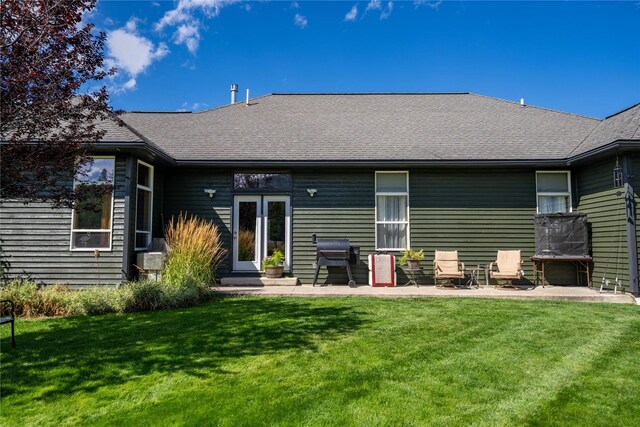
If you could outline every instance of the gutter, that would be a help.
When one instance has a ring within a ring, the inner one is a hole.
[[[484,161],[472,160],[393,160],[375,159],[358,161],[350,160],[311,160],[307,161],[301,160],[288,161],[260,160],[175,160],[175,166],[193,167],[218,166],[240,168],[252,168],[267,167],[276,168],[309,167],[337,168],[350,167],[362,168],[379,167],[422,167],[426,166],[435,167],[467,166],[480,167],[528,167],[532,166],[557,167],[566,165],[566,161],[562,160],[488,160]]]
[[[640,150],[640,140],[618,140],[613,142],[582,153],[566,159],[566,165],[568,166],[575,163],[579,164],[609,155],[612,152],[619,152]]]

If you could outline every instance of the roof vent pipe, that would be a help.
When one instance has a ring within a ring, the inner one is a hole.
[[[520,103],[520,107],[525,107],[525,102],[524,98],[521,98]]]
[[[246,93],[246,106],[249,106],[250,93],[249,88],[247,88]]]
[[[238,90],[238,84],[234,84],[236,83],[232,84],[231,85],[231,104],[233,104],[236,102],[236,98]]]

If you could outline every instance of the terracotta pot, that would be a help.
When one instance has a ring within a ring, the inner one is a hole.
[[[266,278],[281,278],[283,275],[284,266],[265,266],[265,274]]]
[[[416,270],[420,269],[420,260],[414,259],[408,259],[407,261],[407,265],[408,269],[412,270]]]

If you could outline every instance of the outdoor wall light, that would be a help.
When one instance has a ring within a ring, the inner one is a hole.
[[[317,192],[317,189],[308,188],[306,191],[308,192],[310,197],[314,197]]]
[[[623,186],[623,171],[619,164],[617,157],[616,159],[616,164],[613,170],[613,174],[614,188],[619,188]]]
[[[216,189],[204,189],[204,192],[208,194],[210,198],[213,198],[216,193]]]

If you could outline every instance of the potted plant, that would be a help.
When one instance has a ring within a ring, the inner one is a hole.
[[[282,251],[275,249],[272,255],[265,258],[262,263],[262,268],[265,272],[266,278],[280,278],[283,276],[284,266],[284,255]]]
[[[399,261],[401,266],[407,265],[409,270],[416,270],[420,269],[420,261],[424,259],[424,250],[419,250],[405,249],[403,254]]]

